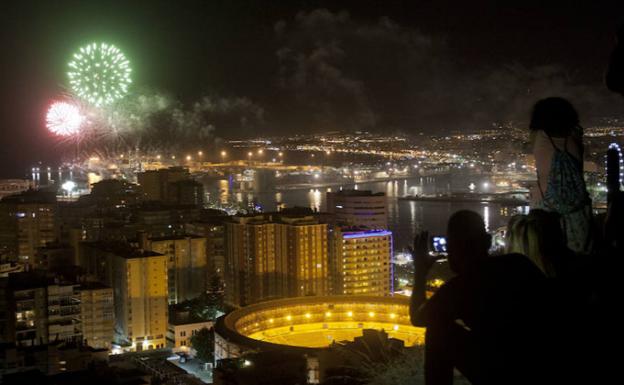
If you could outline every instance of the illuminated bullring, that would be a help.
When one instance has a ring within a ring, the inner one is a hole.
[[[332,342],[351,341],[362,334],[363,329],[385,330],[390,337],[402,340],[406,347],[424,343],[424,329],[413,327],[410,322],[409,313],[409,299],[405,297],[341,296],[329,297],[301,297],[264,302],[239,309],[221,318],[215,329],[216,333],[226,340],[248,347],[288,346],[309,349],[327,348]]]

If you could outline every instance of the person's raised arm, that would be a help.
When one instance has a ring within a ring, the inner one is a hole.
[[[419,233],[415,236],[413,246],[410,250],[412,255],[414,268],[413,287],[410,304],[410,317],[412,325],[421,327],[426,325],[422,310],[423,306],[426,301],[426,287],[427,275],[435,260],[428,256],[428,249],[429,235],[427,230]]]

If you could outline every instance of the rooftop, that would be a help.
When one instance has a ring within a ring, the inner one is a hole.
[[[27,204],[52,204],[56,203],[56,196],[55,192],[51,191],[37,190],[30,189],[20,193],[7,196],[3,198],[0,202],[4,203]]]
[[[88,247],[98,249],[105,252],[111,253],[126,259],[139,258],[145,258],[149,257],[162,256],[163,254],[147,250],[145,250],[133,247],[130,243],[121,241],[97,241],[93,242],[84,242],[83,244]]]

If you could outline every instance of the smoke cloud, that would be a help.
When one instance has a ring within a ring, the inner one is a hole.
[[[224,137],[257,135],[255,131],[264,125],[264,110],[247,98],[228,98],[205,96],[190,105],[186,105],[165,94],[152,92],[130,95],[121,103],[106,109],[96,111],[92,113],[91,132],[92,144],[96,146],[107,146],[111,149],[140,148],[170,149],[174,150],[210,146],[215,140]]]
[[[526,127],[533,104],[539,99],[550,96],[565,96],[577,107],[584,125],[592,125],[597,118],[608,116],[619,110],[621,100],[601,86],[579,83],[573,74],[554,64],[527,67],[510,60],[507,65],[484,65],[476,69],[465,65],[462,57],[453,56],[445,37],[423,33],[415,26],[403,26],[386,17],[371,21],[353,19],[348,13],[319,9],[309,12],[300,12],[291,19],[278,21],[274,26],[275,45],[272,52],[275,67],[267,70],[268,87],[260,92],[250,92],[256,95],[254,101],[247,97],[204,96],[187,105],[168,95],[150,91],[137,92],[109,110],[92,118],[97,145],[128,148],[184,149],[209,146],[220,138],[229,139],[281,134],[366,130],[391,133],[447,133],[451,131],[470,131],[502,126]]]
[[[462,58],[452,56],[443,37],[430,36],[413,27],[401,26],[385,16],[374,22],[355,20],[346,12],[335,13],[324,9],[298,13],[292,20],[282,20],[275,24],[274,30],[279,46],[276,52],[279,67],[277,85],[282,101],[278,108],[282,124],[313,132],[366,129],[390,132],[399,131],[411,133],[490,128],[494,125],[512,123],[518,125],[526,125],[533,104],[541,98],[555,95],[569,98],[577,107],[585,124],[591,124],[595,119],[618,111],[620,100],[603,86],[582,84],[560,66],[552,64],[528,67],[515,63],[511,58],[506,66],[467,68],[462,62]]]

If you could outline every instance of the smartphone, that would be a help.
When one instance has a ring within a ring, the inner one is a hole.
[[[446,237],[442,236],[432,236],[431,239],[431,250],[436,253],[442,254],[446,254],[447,252],[447,241]]]

